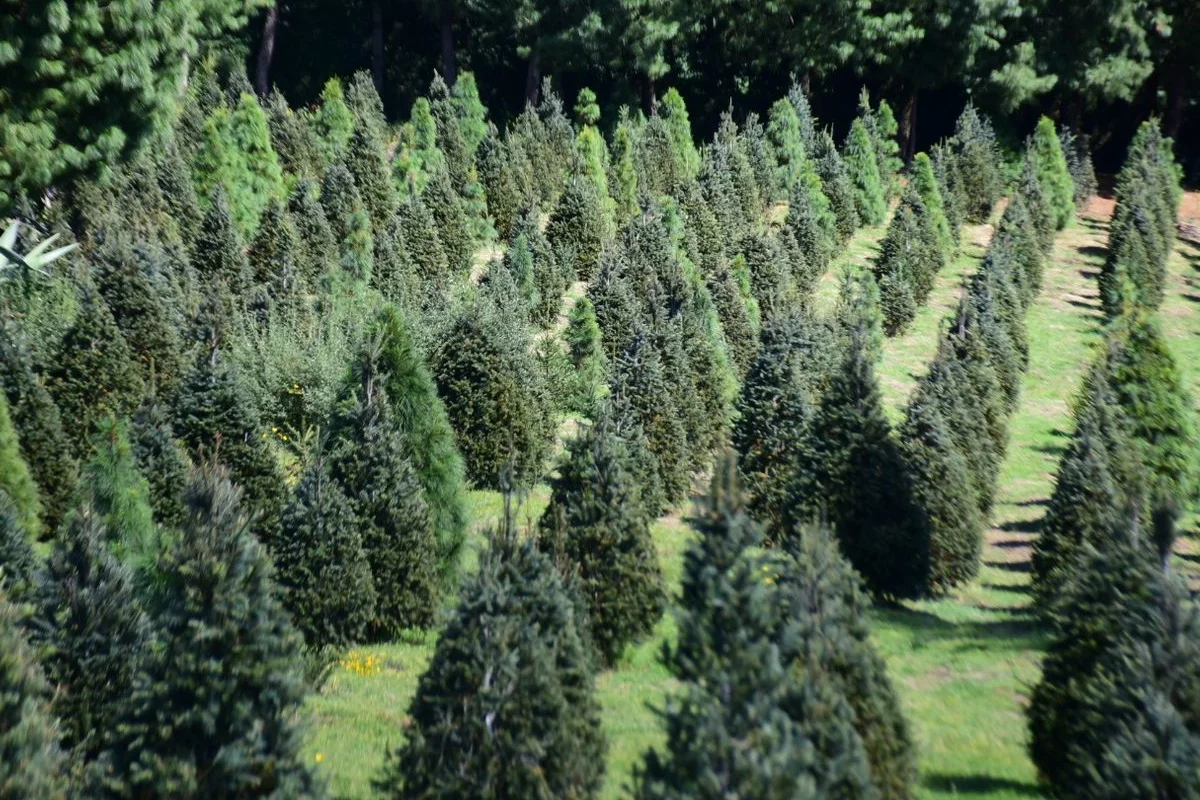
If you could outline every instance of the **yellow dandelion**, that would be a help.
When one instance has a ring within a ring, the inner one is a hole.
[[[318,764],[319,763],[323,762],[324,758],[324,754],[322,753],[317,753],[315,756],[315,760]]]

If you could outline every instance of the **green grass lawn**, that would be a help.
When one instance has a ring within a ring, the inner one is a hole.
[[[1070,427],[1069,404],[1098,336],[1100,317],[1094,277],[1102,259],[1107,232],[1102,221],[1084,218],[1060,235],[1047,269],[1044,288],[1028,317],[1031,365],[1025,379],[1021,404],[1011,422],[1011,438],[980,578],[949,597],[874,613],[874,634],[900,692],[920,748],[921,798],[1025,798],[1038,796],[1033,768],[1026,754],[1024,703],[1036,679],[1045,635],[1028,614],[1028,548],[1034,525],[1052,488],[1054,470]],[[370,780],[403,734],[407,704],[432,651],[433,636],[400,644],[363,648],[350,657],[359,670],[340,666],[309,706],[314,724],[306,747],[310,758],[321,761],[337,795],[354,798],[370,796]],[[629,651],[621,666],[598,677],[598,688],[609,745],[605,798],[623,797],[642,753],[662,740],[655,712],[675,684],[657,660],[664,641],[674,636],[674,620],[668,612],[651,640]],[[887,342],[880,374],[889,408],[897,414],[935,350],[940,322],[956,302],[963,277],[975,270],[990,232],[988,225],[965,229],[963,254],[942,275],[928,305],[905,336]],[[1200,250],[1183,248],[1173,261],[1170,295],[1163,309],[1164,323],[1193,392],[1200,392]],[[671,588],[679,585],[682,555],[692,533],[681,515],[672,515],[657,522],[653,533]],[[472,493],[472,518],[479,521],[467,564],[472,569],[488,523],[499,515],[502,503],[496,493]],[[879,228],[860,232],[843,259],[869,259],[883,231]],[[548,498],[544,487],[527,498],[519,516],[522,522],[536,519]],[[830,302],[837,290],[833,270],[818,286],[818,303]],[[369,655],[378,662],[363,668]]]

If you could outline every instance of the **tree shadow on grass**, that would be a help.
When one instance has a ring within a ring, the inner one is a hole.
[[[950,621],[922,609],[904,608],[876,609],[875,614],[878,621],[894,628],[906,630],[911,638],[911,646],[915,650],[943,642],[952,641],[958,643],[952,648],[954,652],[1026,650],[1043,646],[1040,640],[1043,627],[1027,607],[1012,606],[1008,607],[987,607],[986,610],[1006,615],[997,619]]]
[[[1076,248],[1080,254],[1089,257],[1094,257],[1103,258],[1107,256],[1108,250],[1104,247],[1093,245],[1087,245]]]
[[[1041,529],[1042,518],[1024,520],[1013,520],[1007,521],[998,526],[999,530],[1012,533],[1038,533]],[[1031,545],[1031,540],[1006,540],[992,543],[996,546],[1013,548]]]
[[[978,774],[966,775],[956,775],[940,773],[924,775],[920,783],[927,789],[964,796],[979,795],[989,795],[999,792],[1004,792],[1023,797],[1037,798],[1042,796],[1036,784],[1023,782],[1010,779]]]
[[[985,565],[1002,571],[1025,574],[1031,572],[1031,567],[1028,561],[1015,562],[993,561],[984,561]]]

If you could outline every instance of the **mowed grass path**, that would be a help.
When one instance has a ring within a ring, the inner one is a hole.
[[[948,598],[874,612],[875,637],[900,692],[920,750],[921,798],[1025,798],[1038,796],[1033,768],[1026,754],[1024,704],[1037,675],[1045,637],[1028,612],[1028,546],[1053,485],[1053,474],[1070,426],[1069,403],[1099,335],[1100,317],[1095,282],[1107,235],[1105,223],[1111,205],[1099,201],[1058,238],[1041,294],[1029,312],[1030,363],[1019,408],[1011,421],[1011,437],[980,579]],[[402,741],[408,703],[433,650],[434,637],[404,643],[359,649],[352,661],[377,658],[378,666],[366,675],[338,666],[323,691],[308,703],[313,722],[305,752],[329,774],[337,796],[366,798],[387,752]],[[657,659],[664,643],[675,635],[673,614],[668,610],[652,639],[631,650],[620,667],[597,678],[609,747],[604,798],[627,797],[633,768],[647,748],[662,743],[663,735],[654,711],[676,685]],[[888,409],[898,419],[909,392],[935,353],[941,322],[957,302],[963,278],[975,271],[990,234],[990,225],[965,228],[962,255],[941,274],[930,300],[906,335],[886,342],[880,374]],[[1172,263],[1170,295],[1164,306],[1164,323],[1193,392],[1200,393],[1200,251],[1183,246]],[[678,589],[684,551],[693,534],[684,511],[659,520],[653,531],[672,594]],[[472,568],[487,525],[500,514],[500,499],[495,493],[472,492],[472,518],[478,521],[467,568]],[[884,228],[861,230],[842,258],[865,266],[876,250]],[[548,495],[543,486],[525,501],[521,521],[537,520]],[[836,297],[836,265],[818,287],[818,307]]]

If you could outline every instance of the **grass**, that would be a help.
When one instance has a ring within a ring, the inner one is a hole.
[[[1029,313],[1030,368],[1025,377],[1021,404],[1011,421],[1009,446],[980,578],[948,597],[874,612],[874,635],[900,693],[920,751],[920,798],[1037,798],[1034,770],[1026,754],[1025,701],[1038,676],[1045,635],[1028,612],[1028,546],[1053,484],[1053,474],[1070,427],[1069,403],[1099,335],[1100,316],[1094,276],[1103,258],[1106,229],[1101,219],[1082,218],[1060,235],[1046,273],[1043,291]],[[340,666],[309,706],[314,722],[306,747],[309,759],[320,760],[339,797],[370,797],[370,781],[404,733],[406,707],[433,649],[432,635],[409,642],[361,649],[356,657],[378,656],[379,672],[365,676]],[[675,684],[657,660],[663,643],[675,635],[671,613],[666,614],[650,640],[629,651],[620,667],[599,676],[597,684],[609,746],[604,798],[626,797],[633,769],[647,748],[660,744],[662,735],[655,712]],[[905,336],[887,341],[880,374],[890,412],[898,416],[912,386],[934,354],[940,322],[955,304],[963,278],[978,265],[988,226],[965,230],[963,254],[941,275],[929,303]],[[1200,391],[1200,250],[1183,247],[1173,260],[1169,296],[1163,308],[1164,327],[1195,396]],[[653,534],[671,588],[678,587],[683,553],[693,533],[679,514],[659,519]],[[864,264],[877,248],[883,229],[861,231],[842,258]],[[472,492],[472,518],[485,525],[499,515],[502,503],[496,493]],[[548,499],[544,486],[528,497],[520,520],[535,520]],[[818,304],[832,302],[837,288],[836,268],[818,286]],[[467,566],[472,569],[485,532],[475,530]]]

